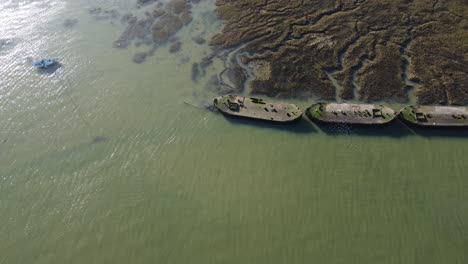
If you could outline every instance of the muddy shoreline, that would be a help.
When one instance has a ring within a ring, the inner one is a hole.
[[[224,54],[227,76],[220,76],[231,83],[231,92],[245,92],[281,98],[314,98],[325,100],[383,101],[405,103],[412,97],[420,104],[468,105],[468,45],[466,39],[467,18],[463,10],[467,10],[468,5],[455,0],[439,1],[390,1],[386,0],[370,1],[269,1],[242,0],[236,1],[216,0],[216,12],[224,24],[222,31],[210,40],[216,54]]]

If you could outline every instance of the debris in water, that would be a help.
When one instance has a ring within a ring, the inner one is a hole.
[[[119,17],[120,17],[120,13],[116,10],[112,9],[107,10],[103,9],[100,7],[95,7],[88,9],[89,14],[90,14],[95,18],[99,20],[108,19],[115,19]]]
[[[189,56],[185,56],[180,59],[180,63],[184,64],[189,62],[190,61],[190,57]]]
[[[129,20],[135,19],[135,20],[137,19],[133,14],[129,13],[125,14],[121,19],[121,22],[124,23],[131,21]]]
[[[197,37],[193,37],[192,40],[197,44],[201,45],[206,43],[206,40],[200,36],[195,36]]]
[[[158,47],[157,45],[153,45],[153,46],[148,52],[148,54],[149,56],[153,56]]]
[[[63,23],[63,26],[66,28],[71,28],[75,27],[78,23],[78,19],[65,19]]]
[[[182,43],[178,41],[173,43],[172,43],[169,49],[170,54],[171,53],[175,53],[181,50],[182,44]]]
[[[142,6],[150,4],[156,1],[157,0],[137,0],[137,8],[141,8]]]
[[[194,63],[192,66],[192,80],[194,81],[198,81],[198,80],[200,76],[200,72],[199,65],[198,63]]]
[[[102,12],[102,8],[98,7],[93,7],[89,9],[88,8],[88,12],[93,15],[96,15],[101,13]]]
[[[101,143],[108,140],[108,138],[103,136],[98,136],[94,138],[93,139],[91,143],[94,144]]]
[[[140,53],[136,53],[133,57],[133,61],[138,64],[139,64],[143,63],[146,59],[148,55],[146,52],[138,52]]]

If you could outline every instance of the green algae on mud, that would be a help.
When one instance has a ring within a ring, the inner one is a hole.
[[[297,1],[262,1],[242,0],[236,1],[216,0],[217,12],[224,23],[223,31],[212,38],[211,43],[219,50],[236,53],[237,64],[250,66],[248,87],[251,93],[265,94],[270,96],[297,98],[303,97],[333,100],[337,97],[368,101],[408,102],[406,78],[418,83],[415,93],[420,104],[468,104],[468,44],[466,31],[468,2],[455,0],[437,1],[433,2],[421,0],[409,2],[404,0],[394,1],[385,0],[373,1],[321,1],[317,0]],[[404,56],[409,57],[408,76],[403,75]],[[334,79],[338,82],[340,89],[336,89],[333,84]]]

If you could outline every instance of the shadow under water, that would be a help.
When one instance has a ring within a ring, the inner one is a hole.
[[[438,137],[463,138],[468,139],[468,127],[424,127],[412,126],[408,126],[408,129],[412,131],[412,133],[425,137]]]
[[[406,136],[417,135],[428,137],[443,137],[468,138],[468,128],[446,127],[419,127],[409,126],[398,120],[382,126],[370,126],[360,125],[340,124],[318,123],[313,122],[304,117],[291,123],[277,123],[264,120],[258,120],[232,116],[225,116],[225,119],[236,125],[253,126],[270,129],[274,129],[296,133],[317,133],[317,128],[329,135],[336,136],[363,136],[378,137],[380,136],[396,138],[401,138]]]
[[[340,136],[344,135],[351,136],[383,136],[397,138],[413,135],[417,135],[425,137],[445,137],[464,138],[468,139],[468,127],[420,127],[408,125],[398,120],[396,120],[388,124],[381,126],[367,126],[361,125],[339,124],[318,123],[314,123],[319,129],[328,134],[334,136]]]
[[[56,71],[62,67],[63,67],[63,64],[59,63],[56,63],[46,68],[37,68],[37,73],[43,75],[53,75]]]
[[[96,144],[105,142],[109,140],[110,139],[104,136],[97,136],[93,138],[91,142],[91,144]]]
[[[251,119],[242,117],[232,116],[225,116],[225,119],[232,123],[236,125],[255,126],[263,128],[280,130],[285,131],[296,133],[317,133],[317,130],[310,124],[306,118],[302,117],[295,121],[286,123],[274,122],[269,121],[265,120]]]
[[[330,135],[337,136],[345,135],[356,136],[384,136],[398,138],[411,135],[415,133],[410,130],[406,125],[400,122],[391,122],[391,123],[383,125],[374,126],[370,125],[360,125],[340,124],[316,123],[319,128],[326,133]]]

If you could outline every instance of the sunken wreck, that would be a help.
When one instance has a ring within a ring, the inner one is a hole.
[[[405,122],[412,125],[425,126],[459,127],[468,127],[468,107],[446,106],[407,106],[401,110],[399,114],[399,118]]]
[[[327,123],[337,123],[361,125],[381,125],[386,124],[395,119],[396,115],[394,110],[386,106],[374,104],[361,104],[339,103],[317,103],[309,107],[306,111],[306,115],[312,120]]]
[[[214,106],[221,112],[226,115],[240,117],[256,119],[277,122],[291,122],[297,120],[302,117],[302,112],[296,105],[282,102],[272,102],[264,101],[263,99],[232,95],[227,95],[225,96],[221,96],[214,99]]]

